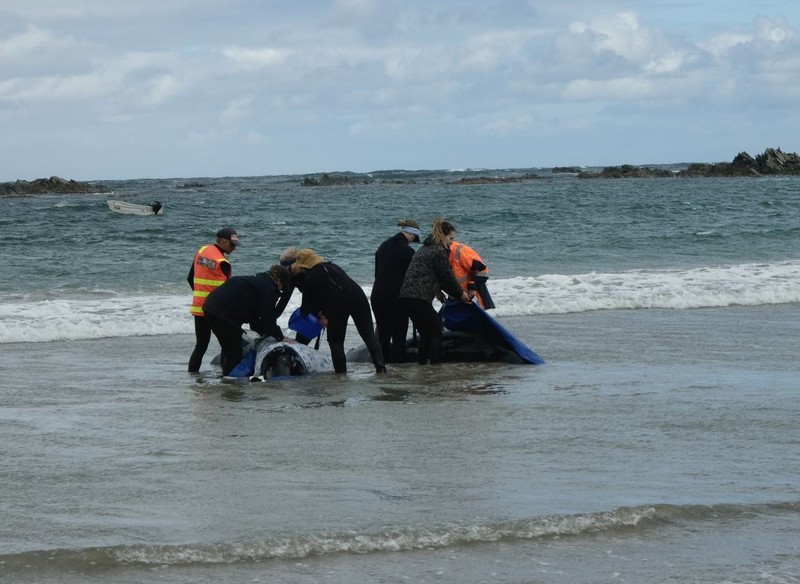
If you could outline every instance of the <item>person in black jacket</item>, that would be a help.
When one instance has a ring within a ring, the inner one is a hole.
[[[221,363],[223,376],[228,375],[242,359],[242,324],[248,323],[251,329],[262,336],[271,336],[278,341],[285,340],[282,330],[277,323],[276,305],[283,289],[289,285],[289,269],[279,265],[273,265],[269,271],[247,276],[233,276],[209,294],[203,307],[204,312],[212,331],[219,342],[221,349]]]
[[[454,275],[449,262],[449,247],[454,239],[456,231],[453,225],[445,221],[437,219],[432,223],[432,231],[426,238],[422,246],[414,255],[407,270],[400,292],[400,296],[412,321],[420,334],[418,349],[418,364],[426,364],[429,359],[431,364],[439,363],[441,357],[442,325],[440,317],[432,305],[433,298],[444,300],[443,291],[453,298],[457,298],[464,302],[470,302],[469,294],[464,291]]]
[[[375,334],[369,302],[361,286],[349,277],[342,268],[331,262],[327,262],[311,249],[306,248],[298,251],[291,269],[293,276],[303,272],[301,315],[313,314],[327,330],[327,336],[334,368],[337,373],[347,373],[344,343],[348,318],[352,318],[361,337],[368,349],[378,373],[386,372],[385,364],[379,343]]]
[[[280,299],[276,307],[277,315],[280,316],[284,311],[288,304],[295,289],[299,290],[302,294],[302,285],[304,277],[304,272],[300,271],[294,274],[290,274],[290,282],[288,286],[283,289]],[[295,246],[291,246],[282,252],[279,258],[280,265],[290,269],[296,259],[298,250]],[[308,345],[312,339],[297,331],[295,335],[295,340],[303,344]]]
[[[406,340],[409,318],[399,298],[399,294],[406,271],[414,253],[410,245],[411,242],[420,243],[419,224],[413,220],[398,220],[397,225],[401,228],[398,233],[381,243],[375,254],[375,278],[370,299],[377,327],[377,334],[385,362],[401,363],[405,362]]]

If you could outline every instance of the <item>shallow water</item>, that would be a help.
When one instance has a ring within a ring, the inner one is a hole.
[[[506,319],[502,322],[549,359],[543,367],[489,364],[400,365],[377,377],[367,365],[353,364],[347,377],[330,374],[262,384],[222,383],[210,364],[197,376],[182,371],[191,336],[135,337],[59,343],[5,345],[0,357],[3,472],[0,491],[8,493],[0,535],[0,570],[6,582],[315,582],[672,582],[790,582],[800,577],[800,495],[798,369],[800,308],[796,305],[680,311],[614,311]]]
[[[111,181],[114,197],[164,201],[165,216],[143,218],[116,216],[105,207],[106,194],[4,198],[0,225],[19,235],[6,246],[11,269],[0,284],[0,578],[9,584],[315,582],[700,583],[797,582],[800,578],[800,435],[797,430],[800,369],[800,178],[588,181],[555,177],[521,183],[455,186],[452,172],[378,172],[375,184],[321,189],[299,187],[300,177]],[[193,340],[186,275],[192,255],[222,224],[234,224],[245,242],[231,257],[235,274],[264,270],[288,244],[308,245],[341,265],[368,291],[372,280],[372,254],[398,218],[415,217],[423,226],[441,215],[457,224],[461,240],[476,247],[490,267],[490,287],[501,322],[547,361],[542,367],[486,364],[401,365],[378,377],[367,364],[352,364],[346,377],[329,374],[262,384],[223,383],[210,360],[214,343],[198,376],[184,371]]]

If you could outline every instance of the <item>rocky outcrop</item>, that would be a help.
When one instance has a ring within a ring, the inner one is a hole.
[[[646,167],[640,167],[626,164],[621,166],[606,167],[601,172],[595,172],[583,171],[578,174],[578,178],[664,178],[676,176],[673,172],[665,169]]]
[[[756,176],[779,175],[800,175],[800,157],[795,153],[784,153],[779,149],[769,148],[754,158],[746,152],[741,152],[729,163],[701,164],[692,164],[678,174],[681,176],[694,177]]]
[[[18,180],[14,182],[0,183],[0,195],[14,196],[15,195],[30,195],[51,193],[55,194],[78,193],[100,193],[107,192],[110,190],[101,184],[95,183],[80,182],[72,180],[65,180],[54,176],[48,179],[40,178],[32,181]]]
[[[730,163],[691,163],[685,169],[675,172],[662,168],[642,167],[630,165],[607,167],[599,172],[580,172],[577,178],[642,178],[665,177],[738,177],[780,175],[800,175],[800,157],[795,153],[784,153],[778,148],[768,148],[763,153],[753,157],[746,152],[741,152]]]
[[[485,176],[473,177],[467,177],[454,181],[449,182],[448,184],[463,185],[510,183],[517,183],[541,178],[540,176],[534,173],[527,173],[521,176],[501,177],[489,177]]]
[[[320,178],[312,177],[305,177],[302,183],[303,186],[326,186],[345,185],[368,184],[373,182],[371,177],[363,175],[342,175],[331,173],[323,173]]]

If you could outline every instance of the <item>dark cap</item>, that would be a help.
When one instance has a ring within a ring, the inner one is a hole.
[[[222,238],[227,239],[236,246],[240,245],[240,240],[236,231],[231,227],[224,227],[217,232],[216,235],[217,238]]]

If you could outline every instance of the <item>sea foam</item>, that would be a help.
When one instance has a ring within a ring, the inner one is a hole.
[[[488,287],[497,306],[490,312],[497,317],[572,313],[600,310],[647,309],[682,309],[720,307],[739,305],[750,306],[800,302],[800,260],[769,264],[746,264],[679,270],[634,270],[622,272],[573,274],[545,274],[537,276],[490,279]],[[105,292],[81,298],[33,299],[26,297],[0,298],[0,343],[56,341],[134,336],[193,334],[193,322],[188,310],[189,294],[125,295]],[[278,322],[286,330],[289,315],[300,303],[301,295],[296,293]],[[364,285],[368,296],[372,286]]]

